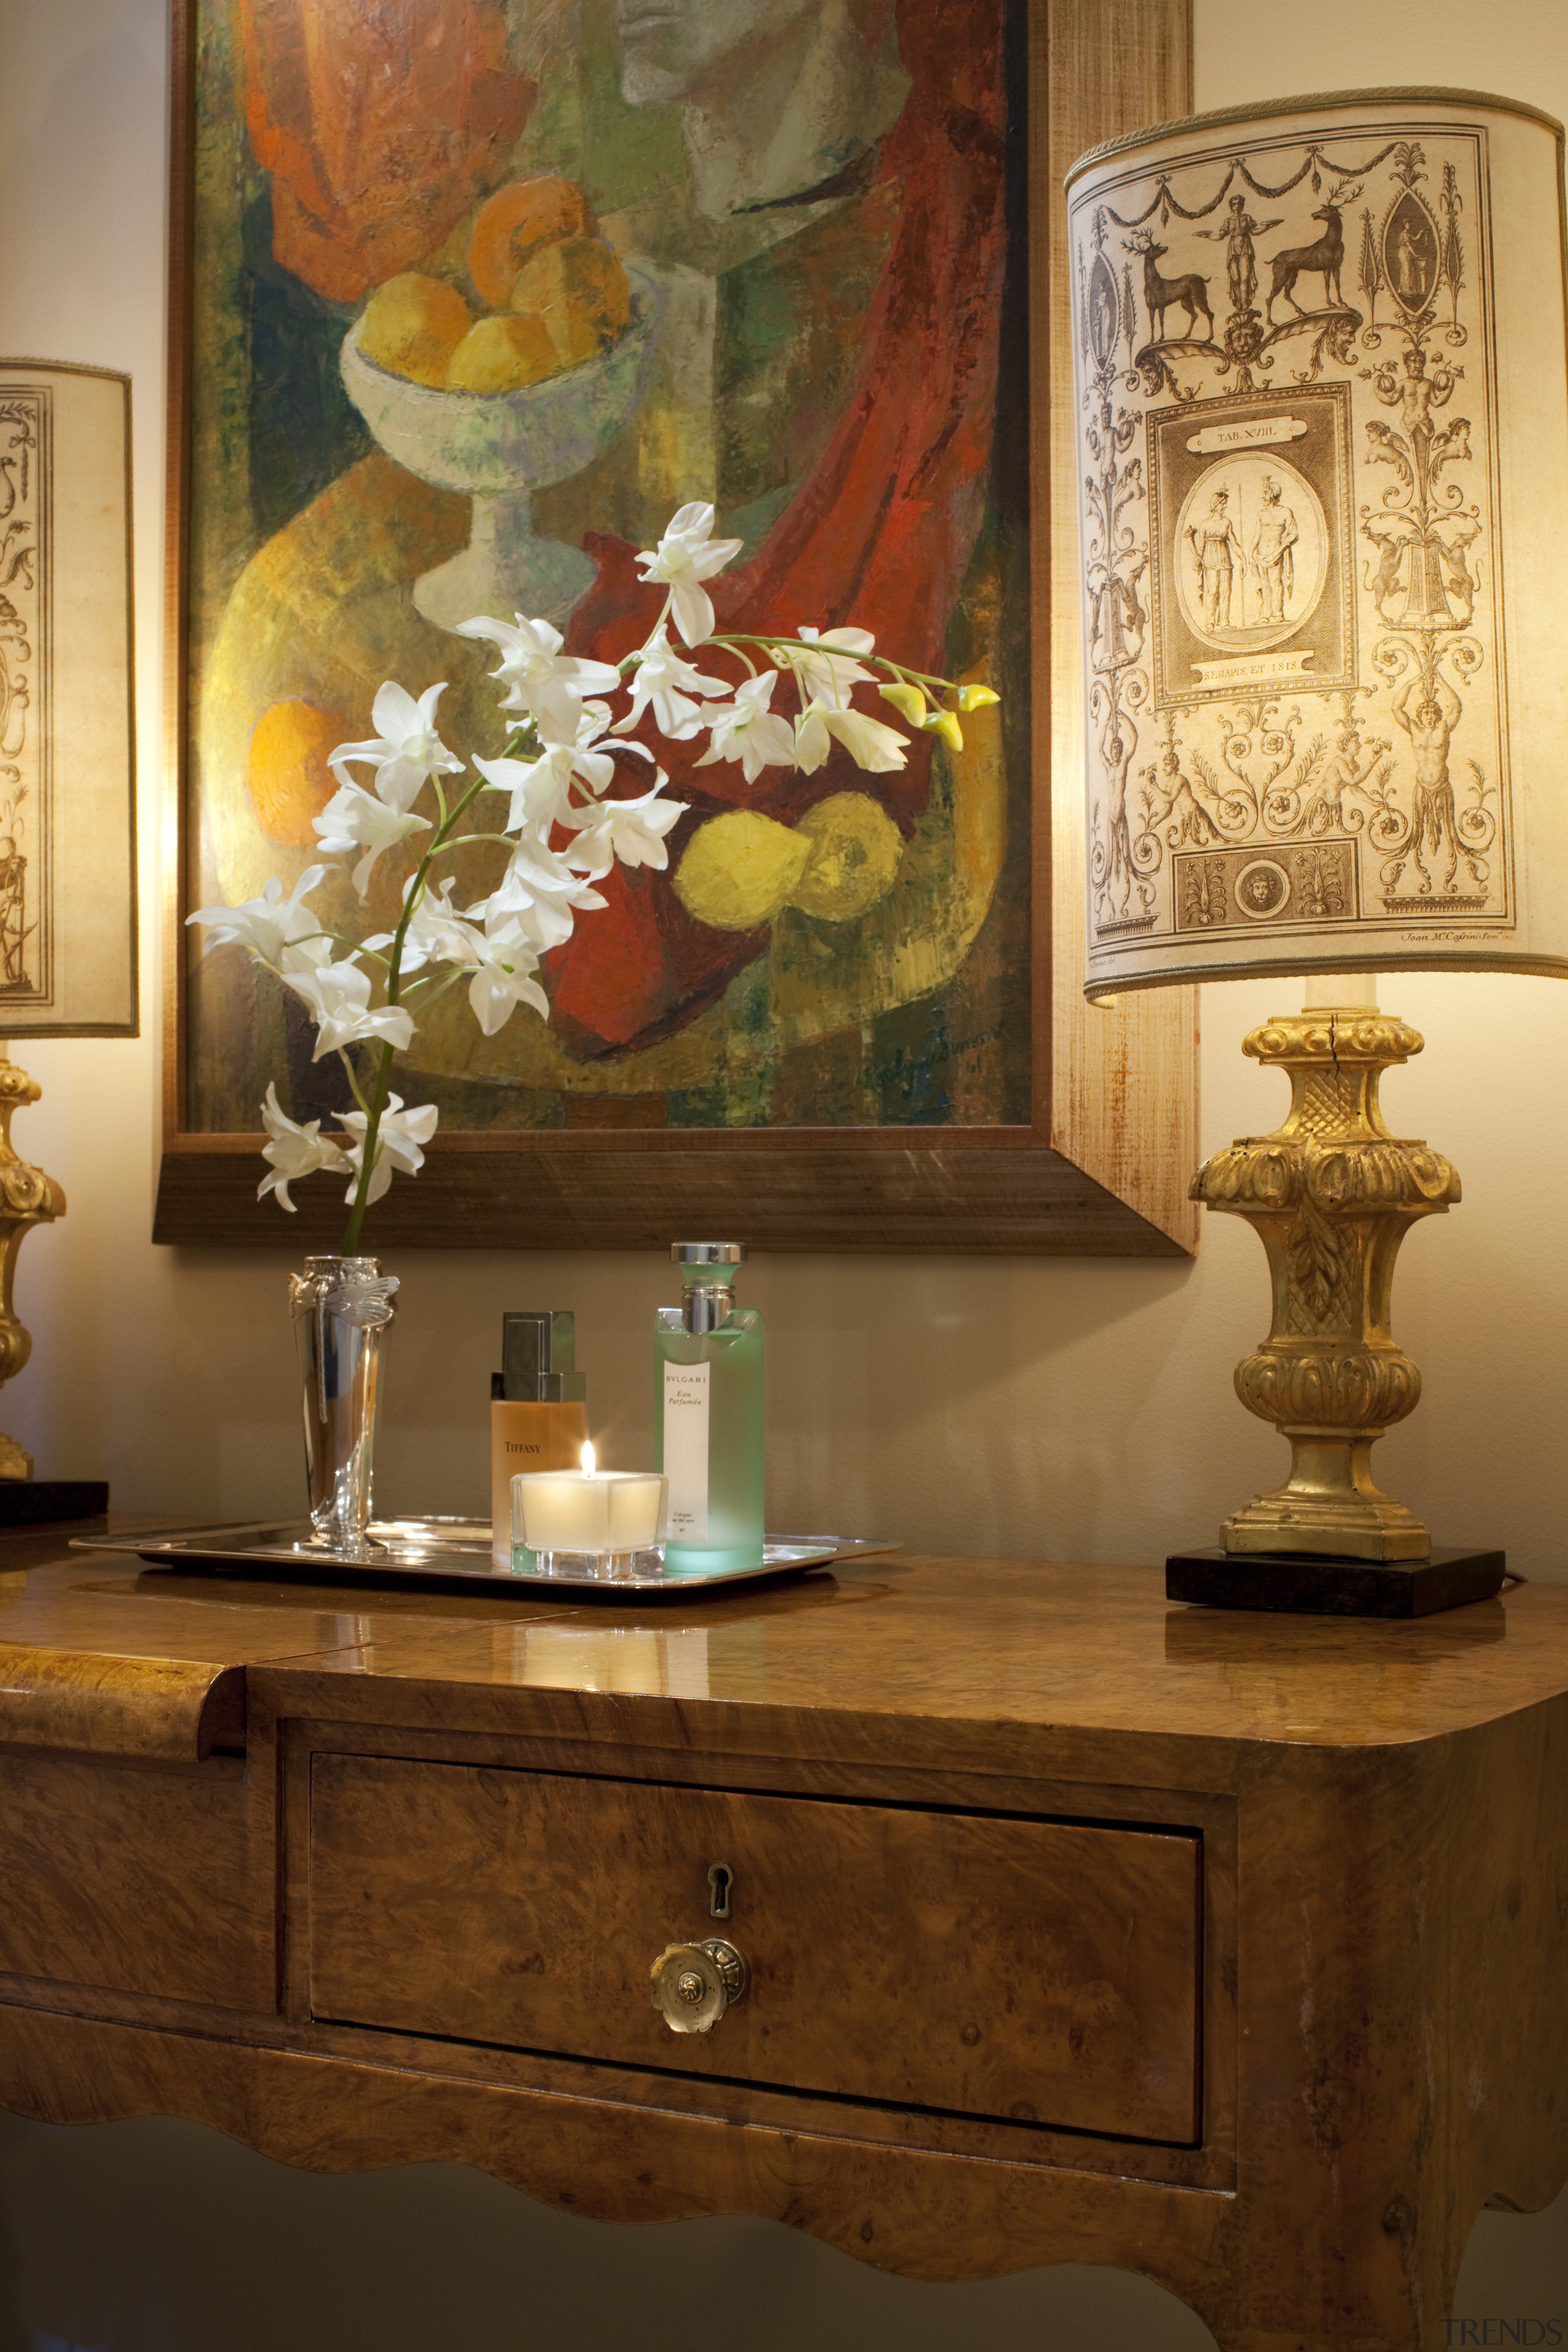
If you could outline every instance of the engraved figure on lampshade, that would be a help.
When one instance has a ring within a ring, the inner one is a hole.
[[[1255,526],[1250,558],[1259,601],[1259,619],[1266,623],[1283,621],[1294,586],[1294,561],[1292,551],[1300,536],[1294,512],[1283,504],[1279,482],[1272,476],[1266,476],[1263,484],[1263,504]]]
[[[1282,225],[1279,218],[1259,223],[1247,213],[1244,197],[1237,193],[1229,198],[1227,218],[1221,227],[1196,230],[1197,236],[1225,243],[1229,292],[1234,310],[1243,311],[1253,309],[1257,291],[1257,272],[1254,239]]]
[[[1365,745],[1352,712],[1342,721],[1335,746],[1326,758],[1319,782],[1303,813],[1300,829],[1310,837],[1328,833],[1344,833],[1353,821],[1344,803],[1347,792],[1373,801],[1380,784],[1387,782],[1387,769],[1375,783],[1372,782],[1381,759],[1391,749],[1387,739],[1375,738]]]
[[[1237,578],[1243,571],[1247,559],[1229,506],[1229,492],[1222,487],[1213,493],[1207,516],[1186,529],[1201,584],[1204,619],[1209,629],[1230,626],[1233,592]]]
[[[1447,759],[1451,733],[1462,712],[1458,698],[1439,673],[1428,687],[1420,678],[1412,678],[1394,704],[1393,716],[1409,737],[1415,753],[1415,788],[1414,837],[1436,853],[1446,837],[1452,845],[1456,839],[1456,810]],[[1458,856],[1451,850],[1450,876]],[[1411,708],[1412,698],[1420,688],[1420,699]]]
[[[27,862],[12,835],[0,836],[0,984],[10,987],[26,983],[24,957],[27,930],[25,916],[25,886]]]
[[[1204,848],[1219,837],[1220,828],[1194,793],[1192,782],[1183,771],[1181,754],[1173,731],[1160,758],[1158,771],[1152,765],[1144,772],[1151,792],[1163,791],[1165,806],[1151,818],[1151,825],[1161,830],[1167,846],[1173,850],[1187,845]]]
[[[1421,275],[1421,257],[1408,221],[1403,221],[1395,246],[1396,286],[1399,292],[1408,299],[1419,288]]]

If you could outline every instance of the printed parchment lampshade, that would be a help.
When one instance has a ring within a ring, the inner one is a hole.
[[[40,1087],[10,1058],[10,1042],[36,1037],[132,1036],[137,1034],[137,921],[132,714],[129,379],[119,373],[67,362],[0,359],[0,1383],[22,1369],[32,1345],[12,1301],[16,1255],[27,1233],[65,1214],[65,1193],[53,1177],[18,1157],[10,1138],[14,1114],[39,1099]],[[80,1516],[104,1509],[108,1488],[98,1480],[34,1480],[31,1458],[15,1439],[0,1433],[0,1525]]]
[[[1561,126],[1529,107],[1463,92],[1386,89],[1292,100],[1163,126],[1093,151],[1067,178],[1074,325],[1086,709],[1088,994],[1205,979],[1448,968],[1568,973],[1568,383]],[[1291,1076],[1292,1112],[1275,1136],[1240,1140],[1199,1171],[1194,1195],[1257,1223],[1274,1273],[1275,1328],[1236,1374],[1242,1400],[1292,1439],[1292,1479],[1226,1522],[1214,1598],[1256,1605],[1419,1611],[1475,1596],[1410,1513],[1372,1484],[1369,1446],[1419,1398],[1419,1376],[1387,1328],[1393,1260],[1408,1223],[1458,1199],[1458,1178],[1437,1151],[1389,1135],[1376,1104],[1379,1073],[1422,1046],[1405,1024],[1314,983],[1310,1008],[1256,1030],[1245,1049]],[[1289,1598],[1289,1555],[1319,1562],[1314,1598]],[[1391,1579],[1350,1563],[1419,1563]]]

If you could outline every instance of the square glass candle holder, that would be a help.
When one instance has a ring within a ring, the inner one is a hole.
[[[589,1573],[610,1578],[631,1573],[638,1559],[663,1540],[668,1482],[658,1473],[556,1471],[519,1474],[510,1482],[511,1547],[513,1569],[529,1573]]]

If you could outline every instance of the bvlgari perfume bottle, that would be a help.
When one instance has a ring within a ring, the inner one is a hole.
[[[574,1318],[571,1312],[521,1311],[502,1314],[502,1370],[491,1376],[492,1559],[497,1568],[511,1568],[510,1479],[516,1473],[578,1468],[588,1434],[585,1403],[585,1376],[574,1369]]]
[[[658,1308],[656,1319],[656,1467],[665,1474],[668,1488],[665,1561],[668,1570],[762,1565],[763,1538],[763,1324],[759,1312],[734,1305],[734,1269],[747,1255],[743,1243],[682,1243],[672,1245],[671,1257],[681,1266],[684,1289],[680,1307]]]

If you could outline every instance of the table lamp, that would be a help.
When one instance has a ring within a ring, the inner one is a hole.
[[[1241,1401],[1291,1441],[1290,1477],[1226,1520],[1220,1544],[1168,1561],[1171,1597],[1233,1606],[1418,1615],[1497,1591],[1503,1555],[1435,1548],[1418,1517],[1373,1483],[1371,1445],[1417,1404],[1420,1376],[1389,1330],[1393,1263],[1408,1225],[1459,1199],[1458,1176],[1437,1150],[1389,1133],[1377,1103],[1381,1073],[1422,1049],[1410,1026],[1377,1007],[1381,969],[1568,971],[1568,664],[1562,656],[1563,551],[1568,545],[1568,404],[1561,125],[1526,105],[1461,92],[1389,89],[1280,101],[1163,126],[1093,150],[1068,173],[1087,728],[1088,996],[1162,984],[1305,973],[1308,1004],[1252,1032],[1243,1050],[1290,1076],[1290,1114],[1275,1134],[1237,1140],[1197,1171],[1193,1195],[1258,1227],[1273,1281],[1273,1328],[1235,1374]]]
[[[130,510],[130,383],[124,374],[68,363],[0,359],[0,1039],[137,1034],[137,1003]],[[19,1158],[10,1139],[13,1116],[42,1093],[0,1042],[0,1382],[26,1363],[32,1343],[13,1306],[16,1258],[27,1232],[65,1213],[65,1195],[56,1180]],[[14,1439],[0,1433],[0,1525],[87,1516],[106,1508],[108,1487],[101,1480],[35,1480],[32,1459]]]

